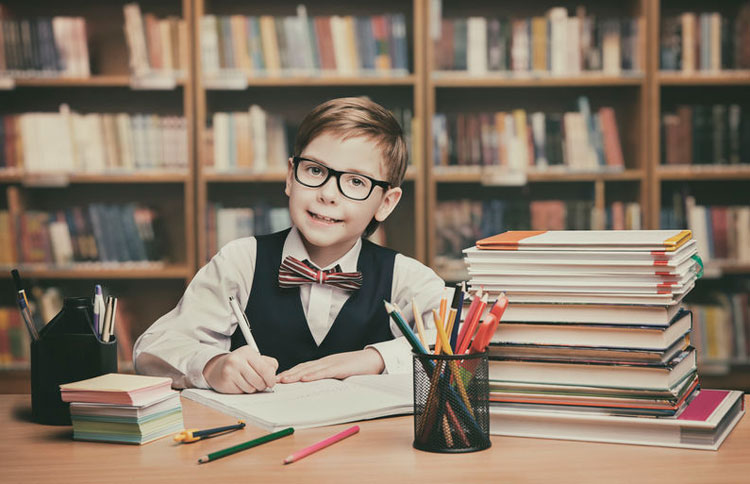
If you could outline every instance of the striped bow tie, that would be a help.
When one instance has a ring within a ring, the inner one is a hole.
[[[341,272],[340,266],[325,271],[314,268],[307,260],[301,261],[288,255],[283,261],[279,270],[279,286],[282,288],[291,288],[306,284],[310,284],[314,283],[325,284],[347,290],[356,290],[361,287],[363,278],[361,272]]]

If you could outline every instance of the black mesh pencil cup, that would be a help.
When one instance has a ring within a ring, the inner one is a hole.
[[[451,453],[479,451],[490,447],[489,430],[489,402],[488,363],[487,352],[468,355],[438,355],[413,353],[414,377],[413,385],[414,393],[414,447],[425,451]]]

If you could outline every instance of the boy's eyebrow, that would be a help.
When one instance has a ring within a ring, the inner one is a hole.
[[[364,175],[374,179],[378,181],[378,177],[372,174],[364,172],[355,168],[354,169],[344,170],[335,170],[337,171],[341,171],[349,173],[354,173]],[[303,158],[315,161],[329,168],[334,169],[331,167],[323,161],[316,157],[312,155],[305,155],[301,154],[299,158]]]

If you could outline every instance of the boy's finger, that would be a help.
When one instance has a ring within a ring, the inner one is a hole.
[[[261,356],[273,367],[274,373],[275,373],[279,366],[278,360],[272,357],[268,356]]]
[[[263,378],[258,373],[249,361],[240,369],[241,380],[242,378],[246,384],[244,387],[246,393],[253,393],[256,391],[260,391],[265,390],[266,384]]]

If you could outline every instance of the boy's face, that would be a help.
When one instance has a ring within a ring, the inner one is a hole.
[[[331,176],[322,186],[312,188],[301,184],[295,178],[293,164],[290,160],[286,181],[285,193],[289,196],[289,207],[291,220],[300,232],[310,256],[318,264],[327,265],[344,255],[361,236],[374,216],[380,222],[385,220],[399,202],[402,192],[400,188],[385,189],[380,186],[375,186],[367,199],[359,201],[345,197],[339,190],[335,176]],[[320,163],[335,170],[361,174],[377,180],[386,180],[385,164],[380,150],[372,140],[364,137],[357,137],[344,140],[324,132],[309,143],[300,156]]]

